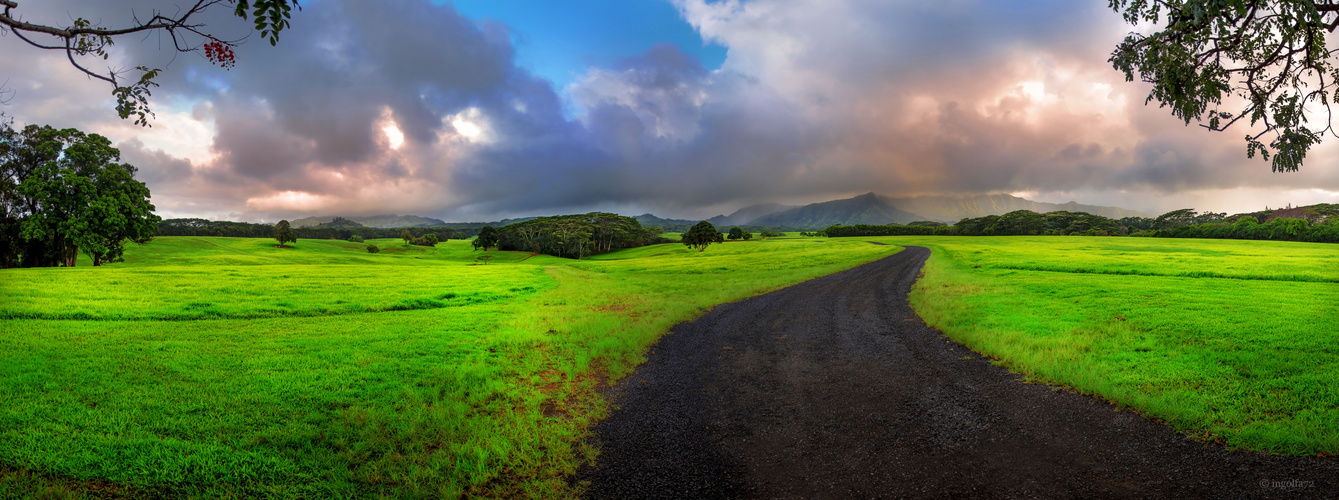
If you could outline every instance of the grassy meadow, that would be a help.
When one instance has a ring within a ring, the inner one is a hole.
[[[292,248],[275,248],[273,239],[161,237],[146,245],[128,248],[125,263],[95,267],[0,270],[0,497],[444,498],[463,494],[542,497],[571,496],[565,477],[594,453],[579,443],[590,423],[608,411],[596,388],[627,373],[668,327],[718,305],[881,258],[899,249],[859,241],[787,238],[713,245],[703,254],[675,244],[624,250],[581,261],[510,252],[487,252],[496,258],[481,266],[467,241],[449,241],[432,248],[403,246],[399,240],[376,240],[383,252],[369,255],[363,245],[333,240],[301,240]]]
[[[590,423],[608,413],[596,388],[628,373],[669,326],[728,302],[881,258],[906,245],[928,246],[934,252],[910,299],[920,315],[951,338],[1034,380],[1094,395],[1160,420],[1198,439],[1274,454],[1339,454],[1339,249],[1332,245],[1257,241],[1079,237],[964,237],[778,238],[713,245],[703,254],[676,244],[629,249],[578,261],[512,252],[488,252],[496,258],[482,266],[466,241],[450,241],[433,248],[404,246],[397,240],[378,240],[382,253],[367,255],[362,244],[308,239],[287,250],[261,239],[165,237],[127,251],[127,262],[111,266],[5,270],[0,277],[0,497],[436,498],[472,495],[547,497],[572,496],[565,477],[595,453],[581,444]]]
[[[1339,453],[1339,269],[1339,247],[1326,244],[1263,241],[1077,237],[889,237],[869,239],[895,244],[928,246],[934,253],[910,298],[919,315],[946,335],[1037,381],[1058,384],[1099,397],[1160,420],[1197,439],[1220,442],[1228,446],[1278,454],[1307,455]]]

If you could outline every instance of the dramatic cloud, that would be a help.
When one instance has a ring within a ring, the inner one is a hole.
[[[0,72],[18,94],[6,111],[20,122],[79,127],[109,136],[141,171],[164,215],[262,219],[319,214],[417,213],[462,220],[598,209],[703,217],[757,201],[805,202],[875,190],[893,195],[1017,192],[1045,201],[1104,203],[1155,212],[1194,202],[1203,209],[1244,210],[1267,204],[1336,201],[1339,183],[1333,143],[1318,149],[1300,174],[1271,174],[1267,163],[1244,158],[1243,130],[1217,135],[1180,124],[1164,110],[1144,106],[1145,86],[1124,81],[1104,60],[1128,27],[1099,2],[949,0],[934,2],[871,0],[808,0],[736,1],[674,0],[681,14],[705,39],[729,48],[723,67],[709,70],[669,43],[606,67],[593,67],[561,89],[517,66],[511,31],[502,21],[474,21],[443,5],[420,1],[311,0],[276,47],[254,41],[243,46],[231,72],[209,66],[202,58],[162,50],[155,39],[121,42],[110,63],[168,68],[152,101],[159,115],[148,130],[115,119],[106,85],[83,78],[58,54],[27,48],[11,36],[1,39]],[[67,19],[68,12],[114,24],[127,22],[130,7],[142,13],[171,2],[23,5],[32,21]],[[245,25],[221,10],[207,20],[224,35]]]

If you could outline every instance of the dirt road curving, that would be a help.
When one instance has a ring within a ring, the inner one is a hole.
[[[757,297],[724,305],[695,321],[678,325],[654,347],[646,363],[611,390],[618,409],[595,429],[602,452],[596,465],[577,474],[591,498],[678,498],[1069,497],[1218,498],[1339,497],[1339,462],[1333,458],[1269,457],[1194,442],[1159,424],[1085,396],[1023,382],[924,324],[908,306],[907,295],[930,251],[912,247],[882,260]]]

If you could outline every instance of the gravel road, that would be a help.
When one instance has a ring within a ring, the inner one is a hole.
[[[1084,396],[1024,382],[925,325],[907,304],[907,295],[930,251],[913,246],[879,261],[717,308],[697,320],[676,326],[653,347],[647,362],[609,391],[618,410],[594,428],[601,454],[595,466],[583,468],[574,480],[593,498],[892,498],[911,497],[1072,498],[1076,497],[1213,498],[1339,497],[1339,461],[1333,458],[1263,456],[1197,443],[1139,415]]]

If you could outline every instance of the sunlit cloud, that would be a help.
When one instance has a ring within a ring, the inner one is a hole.
[[[396,150],[400,149],[403,146],[405,138],[403,133],[396,124],[392,123],[382,126],[382,131],[383,131],[391,149]]]
[[[469,142],[476,143],[488,143],[494,140],[490,130],[486,128],[487,122],[481,111],[477,108],[472,107],[454,115],[448,116],[444,121],[450,124],[458,136]]]
[[[259,197],[248,198],[245,203],[248,208],[259,211],[282,211],[309,212],[337,207],[340,199],[336,197],[299,191],[283,191]]]

